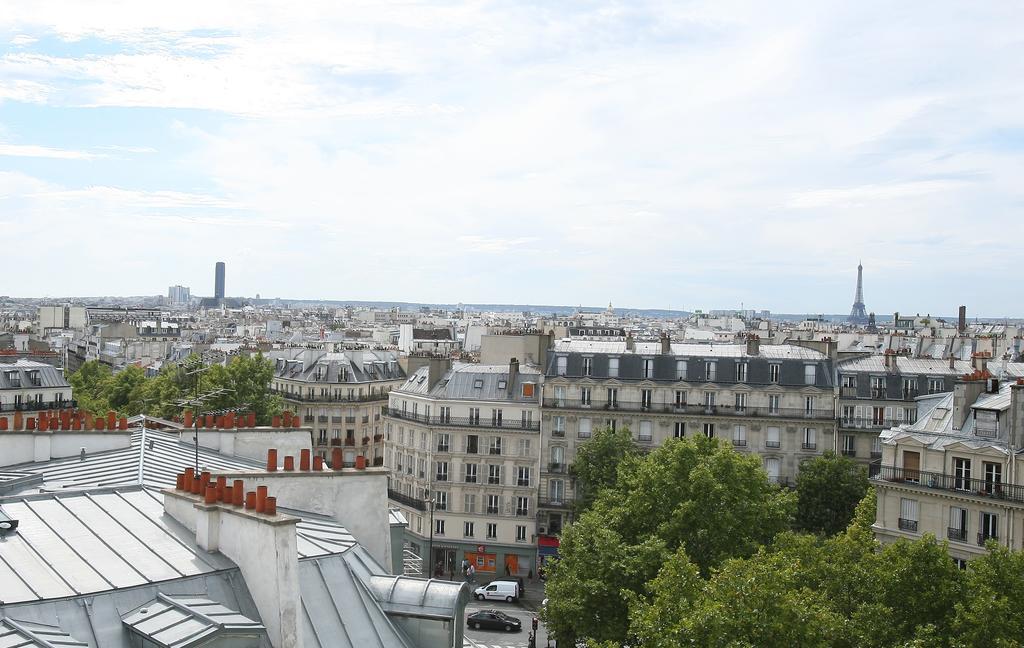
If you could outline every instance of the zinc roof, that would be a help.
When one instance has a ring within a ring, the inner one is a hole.
[[[909,374],[948,375],[962,375],[970,373],[974,370],[969,361],[954,360],[954,367],[950,369],[948,360],[924,358],[912,358],[904,356],[893,356],[892,358],[895,362],[895,370],[887,369],[885,365],[885,357],[881,355],[874,355],[840,362],[837,368],[840,372],[873,372],[884,373],[888,371],[896,371]]]
[[[8,618],[2,618],[0,622],[0,648],[26,648],[31,647],[54,648],[71,648],[76,647],[87,648],[89,644],[77,640],[62,631],[59,627],[26,621],[18,621]]]
[[[758,356],[749,355],[745,344],[679,343],[670,343],[671,355],[693,357],[756,357],[777,359],[826,360],[826,355],[812,349],[789,344],[779,345],[760,344]],[[625,341],[606,341],[566,340],[555,341],[554,351],[566,353],[595,353],[614,354],[661,355],[661,342],[636,342],[633,351],[627,351]]]
[[[20,359],[14,363],[0,363],[0,389],[63,388],[70,388],[61,371],[54,366],[44,363],[24,359]],[[38,372],[40,385],[34,385],[29,381],[28,372]],[[17,374],[19,383],[16,387],[12,382],[10,374]]]
[[[252,634],[266,634],[263,625],[220,603],[206,598],[184,595],[174,596],[158,593],[156,598],[128,613],[123,619],[124,625],[161,648],[188,648],[205,644],[218,635],[226,632],[241,631]]]

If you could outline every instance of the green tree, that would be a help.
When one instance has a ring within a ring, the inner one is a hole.
[[[572,473],[575,480],[576,499],[575,508],[577,515],[590,508],[600,492],[616,483],[619,466],[628,465],[640,455],[628,428],[624,427],[618,430],[603,428],[596,430],[591,439],[578,447],[572,467]]]
[[[1024,552],[1012,551],[992,543],[987,554],[969,562],[964,585],[964,598],[956,603],[954,627],[959,646],[991,646],[995,648],[1007,648],[1020,645],[1024,634]]]
[[[867,474],[863,467],[848,458],[830,452],[802,464],[796,483],[797,499],[796,525],[799,529],[813,533],[832,535],[840,532],[847,528],[853,518],[855,509],[870,487]]]
[[[92,360],[84,363],[68,377],[68,382],[72,386],[74,399],[78,402],[78,408],[95,413],[105,413],[110,409],[109,396],[109,388],[113,378],[110,368],[96,360]]]
[[[629,592],[640,595],[668,557],[682,547],[703,575],[728,558],[750,555],[791,524],[795,501],[791,494],[770,483],[757,457],[739,454],[712,439],[701,437],[694,439],[674,439],[618,471],[615,484],[600,490],[592,507],[563,532],[559,559],[548,573],[549,625],[562,642],[584,639],[625,642],[629,625],[626,601]]]

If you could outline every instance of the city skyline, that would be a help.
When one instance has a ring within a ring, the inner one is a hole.
[[[961,302],[983,316],[1012,316],[1010,273],[1024,224],[1016,215],[1024,126],[1015,6],[996,2],[973,8],[827,4],[762,6],[757,3],[559,7],[484,5],[340,5],[317,2],[301,15],[275,3],[142,5],[14,2],[0,19],[0,216],[6,233],[28,249],[47,249],[48,262],[2,290],[13,296],[162,293],[167,285],[207,286],[213,260],[233,267],[227,294],[431,302],[624,304],[637,308],[765,308],[776,312],[849,313],[858,259],[864,259],[866,310],[953,313]]]

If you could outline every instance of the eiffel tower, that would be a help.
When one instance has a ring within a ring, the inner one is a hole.
[[[863,296],[862,271],[862,266],[860,262],[858,264],[858,272],[857,285],[855,299],[848,322],[852,324],[862,326],[868,324],[869,318],[865,308]]]

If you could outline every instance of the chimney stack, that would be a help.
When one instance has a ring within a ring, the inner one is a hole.
[[[966,329],[966,306],[962,304],[959,308],[958,323],[958,332],[961,336],[965,333]]]
[[[661,355],[671,355],[671,340],[670,336],[667,332],[663,332],[660,337],[661,347]]]
[[[509,396],[514,396],[515,392],[514,388],[519,371],[519,362],[517,358],[514,357],[510,359],[506,391]]]
[[[760,355],[759,354],[760,337],[756,334],[749,334],[746,341],[746,349],[747,355],[754,356]]]
[[[635,341],[632,335],[632,331],[628,331],[626,338],[626,352],[633,352],[635,349]]]

